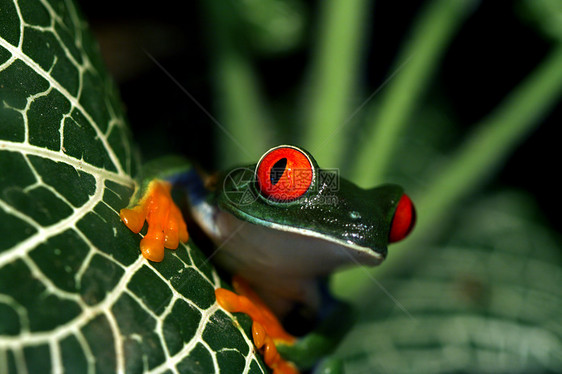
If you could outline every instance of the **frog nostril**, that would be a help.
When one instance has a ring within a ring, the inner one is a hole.
[[[410,233],[414,226],[416,219],[416,214],[414,206],[409,197],[404,193],[397,205],[391,225],[389,236],[389,242],[396,242],[402,240]]]
[[[361,218],[361,214],[357,211],[351,211],[349,214],[349,215],[351,219],[355,219],[356,220]]]

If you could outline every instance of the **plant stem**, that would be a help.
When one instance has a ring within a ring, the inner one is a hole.
[[[213,50],[214,76],[215,96],[220,98],[217,104],[217,112],[221,114],[217,124],[219,165],[221,167],[242,163],[248,163],[258,159],[263,152],[265,144],[269,144],[266,129],[271,126],[271,118],[268,114],[259,89],[259,81],[256,76],[249,57],[234,40],[234,25],[237,19],[236,9],[232,9],[232,4],[210,1],[203,3],[207,15],[211,20],[210,24],[212,28],[207,30]]]
[[[402,243],[393,245],[392,253],[376,273],[378,279],[393,270],[404,266],[407,260],[429,255],[425,250],[430,240],[436,236],[451,212],[458,211],[459,201],[467,196],[484,183],[530,132],[540,125],[542,119],[562,97],[562,43],[559,43],[529,75],[522,83],[512,91],[497,108],[477,125],[476,129],[462,146],[449,159],[439,172],[428,184],[431,188],[419,198],[415,199],[419,217],[418,223],[411,236]],[[334,285],[335,291],[348,300],[356,295],[372,281],[365,276],[364,269],[356,269],[338,275]]]
[[[222,166],[230,166],[243,163],[251,163],[258,159],[270,142],[267,140],[266,129],[273,126],[271,118],[265,112],[265,104],[259,91],[257,78],[247,58],[236,51],[223,52],[217,64],[217,96],[223,99],[219,103],[221,116],[224,124],[234,139],[227,136],[220,136],[219,150]]]
[[[311,82],[305,90],[307,110],[305,122],[305,132],[304,144],[314,155],[321,165],[336,166],[341,160],[344,142],[335,140],[332,136],[345,124],[346,118],[350,113],[350,106],[359,60],[365,21],[368,15],[369,4],[367,0],[327,0],[320,3],[322,7],[318,34],[320,38],[310,69]]]
[[[472,0],[433,0],[422,13],[413,28],[411,38],[399,56],[395,70],[396,76],[390,83],[382,102],[382,106],[377,110],[370,110],[371,116],[368,120],[368,128],[374,129],[360,147],[354,171],[352,175],[355,182],[362,186],[370,186],[381,182],[396,145],[410,115],[415,107],[424,87],[436,68],[445,48],[473,4]]]
[[[418,241],[424,237],[424,232],[428,233],[432,232],[431,228],[462,198],[468,195],[490,177],[528,134],[541,124],[542,119],[560,99],[562,92],[562,44],[558,44],[520,85],[513,90],[496,109],[476,126],[476,130],[449,160],[431,184],[431,188],[419,199],[420,220],[418,234],[413,236]]]

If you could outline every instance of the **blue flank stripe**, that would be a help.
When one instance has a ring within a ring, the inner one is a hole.
[[[175,186],[184,189],[189,199],[190,205],[197,205],[205,200],[208,193],[204,186],[203,182],[201,178],[194,168],[187,172],[179,174],[174,175],[166,179]]]

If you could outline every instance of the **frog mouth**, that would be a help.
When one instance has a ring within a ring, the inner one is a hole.
[[[278,224],[271,222],[262,222],[263,227],[268,227],[275,230],[293,233],[311,239],[318,239],[320,243],[330,244],[337,248],[339,247],[340,257],[348,257],[349,262],[361,265],[374,266],[379,264],[386,258],[387,252],[387,248],[374,248],[358,244],[350,240],[342,239],[326,235],[322,233],[308,229]]]

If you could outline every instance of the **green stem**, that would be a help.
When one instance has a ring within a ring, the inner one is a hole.
[[[355,182],[363,186],[369,186],[381,182],[396,145],[408,118],[414,109],[427,82],[435,70],[448,42],[452,39],[455,30],[468,13],[467,11],[474,2],[467,0],[434,0],[429,4],[416,23],[412,31],[412,36],[397,60],[398,64],[393,73],[397,74],[392,79],[383,99],[382,106],[376,110],[370,110],[371,114],[366,127],[374,129],[359,149],[357,160],[352,176]]]
[[[486,118],[478,125],[471,136],[449,160],[431,184],[431,188],[419,199],[420,220],[417,235],[412,235],[418,241],[424,237],[424,233],[431,234],[431,230],[460,199],[468,195],[492,175],[512,152],[525,138],[532,131],[541,124],[541,120],[559,100],[562,94],[562,43],[553,49],[524,81],[506,97],[502,103]]]
[[[439,232],[451,212],[456,211],[460,201],[481,186],[498,168],[528,134],[540,124],[542,119],[560,99],[562,94],[562,44],[558,44],[550,53],[520,85],[512,91],[496,109],[478,125],[473,133],[441,169],[438,175],[430,179],[430,189],[415,201],[419,215],[418,223],[412,235],[403,242],[392,246],[391,253],[383,265],[377,270],[376,277],[380,278],[394,269],[400,268],[410,259],[429,255],[426,250],[428,244]],[[344,298],[349,299],[356,295],[372,281],[365,276],[364,268],[338,274],[333,288]]]
[[[320,25],[318,34],[320,38],[310,69],[311,82],[305,91],[307,107],[304,144],[314,155],[321,165],[336,166],[341,159],[344,142],[338,141],[332,135],[338,132],[341,127],[345,125],[346,117],[350,115],[350,106],[359,60],[365,21],[368,14],[369,5],[367,0],[327,0],[320,3],[321,9]]]
[[[259,92],[257,78],[247,58],[234,50],[229,52],[223,51],[216,68],[217,74],[217,97],[221,98],[219,105],[222,120],[232,136],[221,136],[219,146],[221,166],[228,166],[245,163],[251,163],[258,159],[270,143],[266,134],[266,129],[273,126],[271,118],[265,112],[265,103],[261,100],[262,96]]]
[[[213,49],[213,67],[215,91],[215,97],[220,98],[217,104],[217,111],[220,115],[216,121],[218,138],[219,166],[224,166],[243,163],[249,163],[259,158],[263,152],[265,145],[269,143],[266,129],[271,126],[271,117],[267,113],[266,106],[262,99],[259,83],[248,55],[234,39],[237,16],[235,9],[227,2],[204,1],[202,3],[211,21],[207,32],[211,36],[209,42]]]

